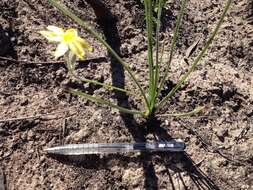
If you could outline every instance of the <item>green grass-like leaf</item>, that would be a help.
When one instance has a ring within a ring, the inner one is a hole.
[[[196,58],[186,74],[178,81],[176,85],[161,101],[157,106],[157,109],[160,109],[169,98],[175,94],[175,93],[183,84],[190,75],[196,68],[200,61],[203,57],[206,52],[210,46],[212,42],[217,34],[221,26],[228,11],[231,4],[232,4],[233,0],[228,0],[224,10],[219,21],[218,22],[214,30],[211,34],[202,50]]]
[[[102,98],[95,97],[81,91],[69,88],[68,90],[67,88],[67,91],[73,94],[84,98],[99,104],[110,106],[110,107],[115,108],[122,112],[130,114],[135,114],[144,116],[145,113],[137,110],[131,110],[117,105],[109,101],[101,99]]]

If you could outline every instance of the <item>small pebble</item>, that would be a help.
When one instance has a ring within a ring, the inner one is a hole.
[[[2,134],[6,132],[7,131],[0,126],[0,134]]]
[[[23,100],[20,104],[21,106],[25,106],[28,105],[29,102],[28,99]]]
[[[27,140],[30,141],[34,139],[35,135],[35,133],[31,130],[29,130],[27,136]]]
[[[134,168],[129,168],[131,169],[124,170],[124,172],[122,178],[123,183],[127,183],[126,184],[130,183],[134,186],[138,185],[143,179],[143,169],[141,168],[136,169]]]
[[[165,126],[169,126],[169,121],[167,120],[165,120]]]
[[[217,130],[215,134],[216,134],[216,135],[222,143],[223,142],[225,141],[225,136],[226,138],[229,134],[228,133],[228,129],[221,128]]]

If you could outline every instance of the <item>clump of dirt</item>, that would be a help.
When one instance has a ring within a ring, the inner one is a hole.
[[[46,1],[36,0],[1,0],[0,5],[0,127],[0,189],[4,186],[8,189],[179,189],[252,189],[253,174],[253,69],[252,65],[253,35],[252,4],[247,0],[235,1],[218,36],[201,64],[185,85],[166,105],[161,113],[190,111],[198,106],[205,106],[205,110],[197,116],[186,118],[175,118],[160,116],[148,123],[139,118],[119,113],[115,110],[74,96],[63,90],[66,84],[116,102],[126,107],[141,108],[142,104],[138,96],[126,96],[105,90],[97,86],[82,84],[70,77],[62,61],[55,61],[52,55],[55,45],[49,44],[36,32],[51,24],[63,27],[77,27],[81,35],[93,45],[94,52],[89,54],[85,62],[79,62],[77,68],[79,74],[88,78],[94,78],[102,82],[111,83],[130,90],[135,94],[139,93],[122,67],[113,59],[104,48],[77,25],[62,15]],[[137,74],[138,78],[143,86],[147,85],[147,50],[143,6],[139,1],[107,0],[101,1],[81,0],[71,1],[61,0],[79,16],[99,31]],[[203,1],[191,0],[188,5],[172,65],[171,77],[167,84],[168,89],[174,85],[179,77],[187,70],[214,27],[224,7],[224,1]],[[154,135],[164,140],[168,138],[182,138],[186,143],[186,152],[176,154],[166,153],[158,154],[140,153],[93,156],[78,158],[53,158],[46,155],[43,148],[68,143],[122,142],[149,141],[155,140]],[[166,42],[166,51],[168,51],[175,20],[180,6],[177,1],[172,1],[164,11],[161,36]],[[184,61],[186,51],[195,41],[199,41],[197,48],[192,57]],[[152,131],[147,130],[147,126],[154,126]]]

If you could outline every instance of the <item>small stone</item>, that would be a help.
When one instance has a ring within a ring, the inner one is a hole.
[[[253,116],[253,107],[249,107],[246,112],[246,115],[249,117]]]
[[[65,73],[66,72],[62,69],[58,69],[56,72],[56,76],[63,76]]]
[[[71,79],[67,79],[69,78],[66,79],[61,82],[61,87],[66,88],[64,87],[68,87],[71,83]]]
[[[168,169],[164,166],[157,166],[155,170],[156,170],[157,173],[161,173],[166,171]]]
[[[32,157],[32,154],[35,152],[34,149],[28,149],[27,152],[28,155]]]
[[[28,99],[23,100],[20,104],[21,106],[25,106],[28,105],[29,102]]]
[[[5,98],[2,104],[3,105],[10,105],[13,101],[14,103],[15,98],[11,96],[10,96],[6,98]]]
[[[11,37],[10,40],[12,42],[16,41],[16,38],[15,37]]]
[[[125,170],[123,174],[122,179],[123,183],[129,184],[130,183],[134,186],[138,185],[142,180],[143,178],[143,169],[141,168],[137,169],[132,168]]]
[[[22,140],[27,140],[27,132],[23,133],[22,133],[20,137],[21,137]]]
[[[77,132],[73,133],[66,138],[66,142],[74,141],[77,142],[81,141],[89,136],[92,132],[89,128],[82,128]]]
[[[216,135],[222,143],[223,142],[225,141],[225,136],[226,138],[229,134],[228,133],[228,129],[221,128],[217,130],[215,134],[216,134]]]
[[[27,139],[29,141],[30,141],[34,139],[35,135],[35,134],[31,129],[29,132],[28,130]]]
[[[40,162],[44,162],[46,159],[46,157],[44,155],[40,157]]]
[[[2,127],[0,125],[0,134],[2,134],[6,133],[6,130]]]

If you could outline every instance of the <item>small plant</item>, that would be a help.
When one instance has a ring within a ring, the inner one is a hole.
[[[110,46],[95,30],[69,10],[69,9],[56,0],[47,0],[65,15],[69,17],[83,28],[93,37],[106,47],[113,57],[124,67],[139,90],[140,94],[142,97],[145,108],[142,110],[134,110],[125,108],[111,102],[74,89],[69,89],[70,92],[74,94],[88,99],[97,103],[104,104],[118,109],[119,111],[131,114],[137,114],[147,118],[163,107],[167,100],[174,95],[177,90],[181,87],[192,72],[194,71],[208,49],[214,38],[217,34],[232,2],[232,0],[227,0],[224,10],[214,30],[211,34],[206,43],[186,73],[179,79],[177,83],[168,94],[159,101],[158,97],[164,87],[166,81],[167,81],[174,52],[180,27],[188,0],[181,0],[181,8],[178,15],[175,28],[173,34],[172,44],[169,53],[169,58],[165,68],[166,68],[164,73],[160,73],[160,68],[163,61],[163,52],[164,46],[160,43],[159,38],[161,22],[162,9],[167,1],[165,0],[143,0],[145,11],[146,25],[147,29],[148,53],[149,79],[148,88],[148,92],[145,92],[143,88],[138,81],[134,73],[130,68],[114,50]],[[107,84],[101,83],[97,81],[79,77],[75,73],[75,66],[77,59],[85,59],[84,52],[87,51],[92,51],[91,46],[83,39],[79,37],[75,29],[69,29],[65,31],[63,29],[53,26],[48,26],[48,31],[41,31],[40,33],[50,41],[56,42],[60,43],[55,52],[55,58],[65,55],[66,62],[70,73],[76,78],[84,82],[102,86],[108,89],[119,91],[130,94],[130,92],[121,88]],[[189,112],[189,114],[196,113],[202,109],[197,108],[193,111]],[[152,22],[154,17],[156,17],[156,22]],[[176,114],[180,116],[185,114]]]

